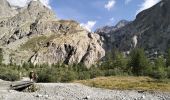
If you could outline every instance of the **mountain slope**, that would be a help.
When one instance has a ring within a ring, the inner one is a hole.
[[[7,64],[12,63],[21,64],[25,62],[30,62],[34,64],[42,64],[46,63],[50,64],[61,63],[69,64],[78,63],[83,63],[87,66],[90,66],[99,60],[105,55],[105,51],[102,47],[102,43],[100,40],[100,36],[96,34],[88,32],[81,27],[77,22],[69,20],[58,20],[53,12],[38,1],[31,1],[28,6],[23,8],[15,9],[15,14],[8,17],[2,18],[2,21],[0,21],[0,45],[3,50],[3,57],[4,61],[3,62]],[[13,9],[9,5],[9,12]],[[0,0],[1,2],[6,0]]]
[[[131,23],[131,22],[124,20],[119,21],[115,26],[105,26],[96,30],[95,33],[99,34],[100,36],[104,37],[104,43],[105,45],[104,46],[105,50],[110,50],[114,48],[115,37],[116,37],[114,33],[116,31],[127,25]]]
[[[169,47],[170,49],[170,19],[169,21],[170,15],[170,1],[168,0],[162,0],[161,2],[150,8],[138,14],[135,20],[129,24],[117,30],[111,31],[109,34],[111,38],[110,39],[110,40],[114,40],[112,43],[113,48],[117,48],[121,50],[122,51],[128,51],[136,47],[140,47],[145,49],[145,50],[149,52],[157,51],[160,53],[164,53]]]

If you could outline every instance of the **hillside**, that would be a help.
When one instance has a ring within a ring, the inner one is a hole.
[[[170,19],[169,21],[170,15],[170,1],[168,0],[163,0],[151,8],[150,8],[141,12],[137,15],[135,20],[128,24],[116,30],[111,29],[109,33],[107,32],[109,31],[100,32],[102,31],[96,32],[99,34],[107,34],[110,36],[109,38],[105,37],[106,43],[104,44],[111,44],[112,48],[107,49],[107,50],[115,48],[117,48],[122,51],[125,52],[132,50],[132,49],[137,47],[142,48],[144,48],[146,52],[153,53],[157,52],[159,54],[164,54],[170,46],[169,44],[170,42]]]
[[[14,63],[18,65],[30,62],[34,64],[41,64],[48,63],[49,65],[59,63],[71,64],[76,63],[82,63],[86,65],[86,66],[90,66],[95,63],[99,60],[105,55],[105,51],[102,47],[102,43],[100,40],[100,36],[96,34],[87,31],[83,28],[76,21],[68,20],[59,20],[51,10],[43,5],[40,1],[31,1],[26,7],[14,9],[10,6],[6,0],[0,0],[1,4],[0,11],[0,31],[1,29],[0,36],[0,45],[3,50],[3,59],[4,59],[3,63],[7,64]]]

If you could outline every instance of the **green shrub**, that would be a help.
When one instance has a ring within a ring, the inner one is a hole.
[[[90,75],[89,71],[82,71],[84,72],[79,72],[78,74],[78,78],[79,80],[90,79]]]
[[[15,70],[9,69],[11,68],[4,67],[0,67],[0,73],[1,71],[0,75],[0,79],[8,81],[14,81],[19,80],[20,77],[17,71]]]
[[[68,71],[66,72],[65,73],[63,77],[62,76],[61,82],[69,82],[77,79],[77,77],[78,77],[76,72],[72,71]]]
[[[167,78],[167,73],[165,71],[161,70],[157,71],[153,71],[151,76],[154,78],[159,79],[163,79]]]
[[[115,49],[114,49],[111,51],[106,53],[106,55],[105,59],[102,63],[100,67],[100,69],[105,70],[111,69],[120,68],[123,70],[125,70],[127,66],[127,60],[124,56],[123,53],[122,53]]]
[[[47,72],[48,69],[43,69],[37,72],[38,73],[38,77],[37,82],[50,82],[50,79],[48,73],[47,74],[48,70]]]
[[[103,71],[105,72],[105,76],[126,76],[131,74],[127,72],[124,72],[124,70],[117,68],[113,69],[111,69]]]
[[[166,58],[166,66],[169,67],[170,65],[170,50],[169,48]]]
[[[145,55],[144,50],[142,49],[136,48],[138,49],[134,49],[130,54],[129,64],[128,62],[130,69],[132,69],[133,74],[138,76],[142,75],[146,75],[146,70],[148,70],[149,66],[150,68],[149,62],[146,56]]]
[[[69,82],[73,80],[78,79],[78,77],[77,72],[73,71],[72,68],[64,67],[66,66],[60,67],[56,67],[56,64],[55,66],[51,66],[51,68],[47,68],[45,67],[38,71],[38,82]]]
[[[157,58],[155,61],[155,65],[152,72],[151,76],[158,79],[162,79],[167,78],[167,75],[165,62],[163,58],[161,57]]]
[[[167,77],[170,78],[170,67],[168,67],[167,70]]]
[[[112,76],[116,75],[115,72],[115,70],[111,69],[107,70],[104,70],[105,77],[106,76]]]
[[[95,78],[99,76],[104,76],[104,71],[100,70],[100,69],[93,66],[92,66],[89,71],[90,75],[90,78]]]

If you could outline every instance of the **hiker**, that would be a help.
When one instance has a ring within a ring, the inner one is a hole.
[[[31,71],[29,75],[30,81],[36,82],[38,77],[36,73],[33,71]]]

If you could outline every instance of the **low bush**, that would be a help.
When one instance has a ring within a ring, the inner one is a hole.
[[[170,78],[170,67],[168,67],[167,70],[167,77]]]
[[[2,79],[8,81],[14,81],[19,80],[20,77],[18,71],[17,70],[13,70],[9,68],[5,67],[2,67],[1,65],[0,70],[1,73],[0,74],[0,79]]]
[[[89,71],[82,71],[84,72],[79,72],[78,74],[78,78],[79,80],[90,79],[90,75]]]
[[[167,78],[167,73],[164,71],[154,71],[153,73],[152,71],[151,77],[158,79],[163,79]]]

